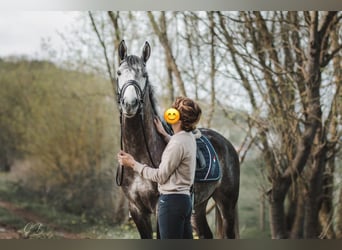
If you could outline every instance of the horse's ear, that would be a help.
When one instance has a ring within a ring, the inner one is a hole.
[[[142,58],[145,63],[147,62],[150,56],[151,52],[151,48],[148,42],[146,41],[143,48],[142,54]]]
[[[126,41],[122,40],[119,45],[118,52],[120,60],[121,61],[125,59],[126,59],[127,55],[127,48],[125,44],[125,42]]]

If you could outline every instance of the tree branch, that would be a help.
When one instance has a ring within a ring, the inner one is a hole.
[[[88,11],[89,16],[91,21],[92,26],[102,47],[106,63],[107,69],[108,74],[111,82],[114,96],[115,98],[117,95],[116,82],[111,68],[110,63],[108,56],[107,49],[106,45],[100,34],[98,30],[92,13],[90,12],[92,11]]]

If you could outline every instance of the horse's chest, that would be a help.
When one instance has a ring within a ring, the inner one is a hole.
[[[143,178],[139,176],[134,179],[133,180],[129,186],[128,190],[128,195],[134,200],[143,197],[155,196],[157,192],[157,186],[156,184]]]

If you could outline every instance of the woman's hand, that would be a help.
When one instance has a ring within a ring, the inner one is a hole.
[[[135,164],[136,161],[135,160],[133,156],[128,153],[125,152],[121,150],[117,155],[118,161],[120,165],[133,168]]]
[[[158,132],[159,133],[164,136],[167,135],[167,134],[162,124],[161,120],[157,117],[154,118],[154,123],[156,128]]]
[[[158,133],[162,135],[166,143],[167,142],[170,140],[170,136],[165,130],[161,121],[158,117],[155,117],[154,119],[154,123],[156,128],[158,132]]]

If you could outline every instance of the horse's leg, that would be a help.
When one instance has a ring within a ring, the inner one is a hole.
[[[196,205],[195,209],[195,213],[192,216],[192,223],[194,231],[196,232],[199,238],[203,239],[212,239],[213,237],[213,235],[207,221],[206,214],[206,208],[208,200],[202,203],[203,204]]]
[[[157,235],[156,234],[158,240],[159,238],[160,240],[160,231],[159,227],[158,218],[157,219],[157,223],[156,227]]]
[[[221,217],[216,219],[222,220],[220,223],[222,227],[217,230],[218,233],[220,238],[226,238],[235,239],[237,235],[236,234],[237,225],[234,224],[237,223],[236,218],[236,212],[235,203],[230,200],[227,198],[223,198],[220,199],[214,196],[215,197],[213,197],[216,203],[218,210],[216,215]]]
[[[134,221],[140,235],[141,239],[152,239],[153,237],[153,233],[151,219],[151,214],[142,212],[135,208],[132,208],[130,205],[130,213],[132,217],[133,221]]]

